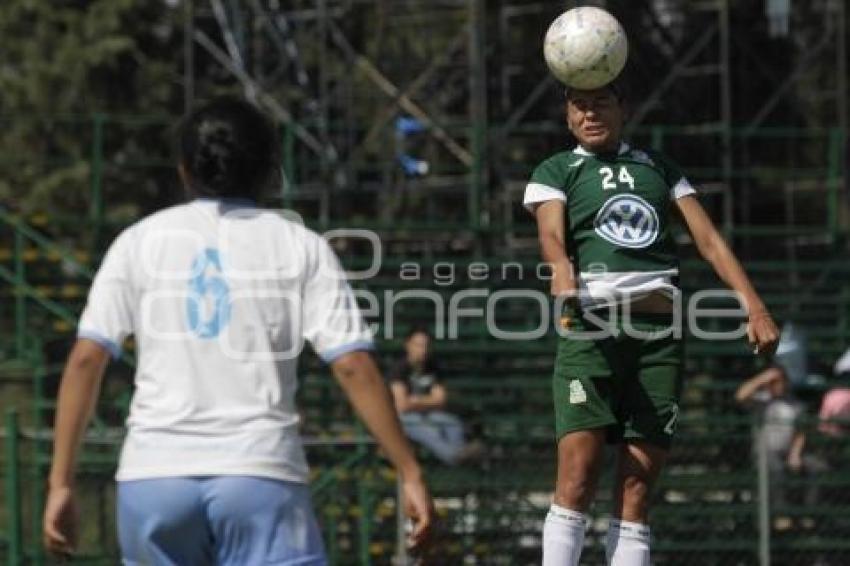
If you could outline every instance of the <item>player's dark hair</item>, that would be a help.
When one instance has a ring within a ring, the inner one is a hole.
[[[214,99],[193,111],[184,120],[179,131],[179,158],[188,176],[189,189],[196,196],[242,198],[257,199],[261,193],[277,176],[279,170],[277,137],[271,121],[255,106],[241,99],[227,96]]]
[[[628,100],[628,90],[626,81],[622,77],[618,77],[611,82],[599,88],[605,88],[612,92],[620,103],[626,103]],[[580,91],[583,89],[577,89],[567,86],[565,89],[565,99],[569,100],[576,91]]]

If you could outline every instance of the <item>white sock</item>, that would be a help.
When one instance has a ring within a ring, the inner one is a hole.
[[[586,518],[584,514],[557,505],[553,503],[550,508],[545,521],[543,531],[543,566],[578,566],[584,541],[586,526]]]
[[[612,519],[609,524],[606,545],[606,558],[609,566],[650,566],[650,530],[648,526],[637,523]]]

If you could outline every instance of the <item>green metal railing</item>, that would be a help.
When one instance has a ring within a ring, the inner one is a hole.
[[[371,549],[374,535],[373,518],[376,502],[376,491],[398,497],[397,486],[389,480],[381,481],[381,466],[376,458],[372,438],[359,437],[340,441],[322,439],[315,443],[305,438],[308,453],[318,446],[336,450],[352,448],[353,453],[324,470],[311,485],[312,498],[325,534],[326,548],[332,564],[349,564],[354,549],[357,564],[372,565]],[[44,504],[44,471],[49,464],[50,433],[36,429],[23,429],[18,422],[17,412],[11,409],[6,415],[3,435],[5,464],[2,474],[5,498],[6,532],[0,532],[0,561],[12,566],[45,564],[46,557],[40,544],[41,514]],[[112,482],[112,471],[116,463],[114,459],[93,459],[86,455],[85,445],[79,462],[89,476],[95,472],[105,484]],[[112,564],[116,556],[103,553],[103,541],[82,540],[81,556],[86,562]],[[339,527],[350,521],[349,512],[356,510],[354,536],[348,528],[344,536]],[[25,530],[24,502],[31,515],[31,527]],[[101,532],[115,528],[110,514],[106,517],[108,524],[98,527]],[[98,444],[113,442],[117,448],[121,438],[99,439]],[[33,457],[25,459],[22,447],[29,446]],[[25,531],[30,533],[31,544],[27,545],[24,537]],[[394,524],[392,538],[396,538],[398,525]],[[345,507],[344,501],[348,501],[351,507]]]
[[[0,264],[0,279],[4,280],[14,290],[15,302],[15,349],[18,357],[23,358],[25,354],[25,339],[30,333],[27,312],[27,298],[31,299],[54,316],[70,324],[76,324],[76,315],[64,305],[45,296],[27,282],[26,266],[24,260],[25,246],[29,243],[48,253],[55,254],[63,261],[67,263],[89,282],[93,279],[94,273],[90,266],[84,265],[77,260],[72,252],[40,234],[21,219],[11,214],[0,206],[0,226],[4,225],[13,231],[13,267],[12,271]]]
[[[33,373],[35,415],[40,415],[54,407],[53,401],[44,398],[44,376],[48,372],[40,353],[41,345],[33,336],[33,307],[73,327],[76,323],[76,314],[63,302],[50,298],[29,282],[25,254],[30,247],[59,258],[74,270],[80,280],[89,283],[93,276],[92,266],[78,260],[73,251],[42,235],[20,217],[0,206],[0,228],[10,231],[12,256],[10,264],[0,264],[0,284],[4,283],[12,290],[13,306],[14,351],[17,358],[29,360]],[[846,133],[836,128],[819,130],[765,129],[733,131],[733,141],[740,145],[766,140],[786,141],[815,140],[824,147],[817,159],[806,162],[804,167],[791,167],[775,163],[759,169],[742,169],[732,174],[735,182],[757,179],[765,186],[791,175],[795,179],[807,179],[824,183],[826,216],[820,224],[809,226],[738,226],[731,232],[733,236],[784,238],[825,235],[831,242],[841,242],[847,227],[841,225],[840,204],[842,200],[843,158],[846,153]],[[2,537],[10,564],[44,560],[39,548],[24,549],[23,493],[28,493],[34,510],[43,506],[42,476],[48,460],[46,441],[23,437],[14,413],[6,416],[4,484],[9,525]],[[98,114],[74,123],[91,129],[90,149],[86,154],[90,163],[88,225],[90,241],[89,256],[95,258],[103,248],[102,236],[113,226],[106,212],[104,192],[108,170],[118,166],[111,162],[106,150],[109,128],[117,125],[170,127],[171,121],[160,118],[119,117]],[[373,451],[363,443],[350,455],[316,479],[313,486],[319,509],[323,499],[333,500],[348,495],[362,511],[357,518],[357,559],[362,565],[370,562],[369,543],[376,535],[368,510],[375,506],[378,480],[361,481],[353,488],[340,479],[341,469],[358,478],[374,473]],[[473,172],[464,171],[464,186],[470,191],[469,208],[474,217],[460,222],[429,223],[403,220],[384,224],[377,222],[356,226],[391,231],[421,231],[428,234],[473,230],[481,237],[498,237],[507,228],[533,235],[534,227],[529,221],[518,230],[513,225],[493,222],[483,227],[476,226],[480,211],[475,208],[487,192],[482,185],[486,163],[476,160]],[[299,160],[298,144],[290,128],[283,130],[282,157],[287,177],[280,192],[284,206],[291,206],[299,195],[298,180],[310,176],[310,168]],[[659,126],[636,130],[635,136],[647,140],[652,147],[662,149],[684,136],[707,137],[716,136],[718,132]],[[850,287],[843,285],[840,299],[835,304],[838,334],[845,337],[850,329]],[[757,261],[748,264],[748,269],[770,273],[787,270],[788,262]],[[325,527],[329,542],[341,536],[333,515],[344,511],[329,504]],[[846,273],[818,262],[799,262],[793,266],[798,273],[821,270],[827,273]],[[693,167],[698,179],[720,178],[721,168]],[[479,148],[485,147],[484,130],[472,129],[469,134]],[[516,136],[539,135],[540,130],[529,125],[515,130]],[[329,543],[329,552],[336,563],[346,560],[341,549]],[[337,225],[352,227],[345,219],[332,218],[319,229]],[[171,167],[170,162],[150,161],[132,167]],[[33,467],[22,468],[22,454],[32,454]],[[519,179],[529,172],[530,164],[516,164]],[[32,529],[38,531],[40,510],[33,516]],[[380,169],[385,164],[369,163],[358,167]],[[21,450],[21,442],[32,443],[32,452]],[[28,481],[32,488],[21,492],[21,481]],[[124,360],[132,365],[133,358],[125,354]],[[79,225],[79,217],[68,220]],[[499,126],[488,125],[494,132]],[[497,265],[500,258],[490,258]],[[841,261],[835,258],[830,265]],[[386,265],[394,265],[391,258]]]
[[[17,413],[13,410],[8,410],[5,416],[4,458],[5,457],[4,485],[6,504],[7,533],[5,533],[7,561],[8,566],[17,566],[23,563],[23,525],[20,495],[21,476],[19,466],[19,444],[20,432],[18,424]]]
[[[841,187],[846,185],[844,156],[847,150],[847,133],[838,128],[791,128],[787,127],[731,128],[729,132],[734,154],[731,172],[718,165],[721,161],[719,154],[725,128],[663,125],[636,128],[630,134],[639,144],[672,151],[688,175],[696,181],[757,182],[761,188],[795,178],[824,182],[827,212],[823,222],[811,226],[835,234],[839,231]],[[116,182],[127,182],[118,174],[136,170],[171,169],[175,165],[164,151],[141,153],[129,160],[106,140],[138,140],[137,146],[148,148],[152,135],[166,147],[173,135],[174,118],[165,116],[125,116],[97,112],[88,116],[13,117],[17,120],[32,119],[34,123],[48,123],[58,131],[71,130],[85,149],[76,156],[4,155],[1,162],[13,166],[37,160],[39,167],[66,165],[68,160],[86,161],[89,171],[88,187],[76,187],[79,191],[88,193],[87,230],[92,251],[100,250],[105,226],[111,223],[104,201],[105,189]],[[500,187],[490,186],[487,173],[496,161],[503,179],[525,180],[541,156],[528,155],[523,162],[502,149],[545,136],[559,140],[565,136],[564,126],[553,122],[512,124],[489,123],[482,116],[474,123],[460,122],[443,124],[451,135],[468,141],[473,159],[471,166],[458,167],[454,160],[433,163],[433,176],[457,176],[458,205],[465,208],[455,227],[498,234],[501,227],[486,212],[492,204],[491,198]],[[314,180],[329,185],[326,171],[322,172],[311,152],[304,150],[294,133],[295,124],[281,128],[281,158],[285,174],[276,201],[290,208],[300,193],[299,186]],[[361,157],[346,165],[355,176],[380,177],[388,170],[393,170],[393,157],[390,153],[386,158],[365,159]],[[747,158],[750,148],[757,149],[765,143],[775,143],[789,151],[797,147],[793,163],[777,152],[769,158]],[[698,148],[689,151],[679,148],[684,143]],[[361,192],[365,187],[355,181],[352,188]],[[332,123],[327,129],[332,135],[337,131]]]
[[[44,362],[42,341],[32,333],[27,301],[31,300],[42,310],[74,327],[77,322],[76,314],[60,302],[49,298],[27,281],[26,265],[23,260],[25,245],[32,245],[69,263],[83,279],[90,283],[94,274],[92,268],[77,261],[72,252],[38,233],[19,218],[0,208],[0,224],[12,229],[14,236],[14,253],[13,270],[0,265],[0,278],[10,286],[15,296],[15,358],[26,361],[33,376],[33,421],[36,427],[27,442],[31,444],[31,465],[22,469],[20,444],[24,437],[14,411],[6,416],[4,483],[6,498],[7,533],[0,537],[5,542],[8,564],[16,566],[25,563],[42,564],[45,558],[41,545],[37,543],[25,550],[23,541],[24,523],[22,512],[23,497],[22,484],[28,485],[29,507],[36,511],[31,514],[33,534],[40,531],[41,513],[44,503],[43,479],[50,461],[49,438],[40,427],[46,411],[55,409],[55,401],[46,398],[44,384],[47,369]],[[359,475],[365,466],[374,465],[370,460],[369,440],[356,443],[355,453],[319,476],[313,487],[314,496],[321,502],[322,498],[331,497],[341,489],[338,478],[341,471],[347,471],[349,475]],[[357,488],[358,505],[364,510],[358,518],[359,543],[357,547],[362,564],[369,564],[369,542],[371,530],[371,516],[366,510],[371,506],[373,499],[368,482],[360,482]],[[334,539],[329,539],[328,548],[331,555],[342,556],[341,551]],[[106,426],[102,418],[96,412],[93,423],[95,429],[105,430]],[[134,358],[123,352],[122,359],[132,367]],[[114,466],[115,461],[108,461],[104,472]]]
[[[16,303],[14,329],[16,334],[15,357],[25,362],[32,373],[32,400],[34,429],[26,436],[18,424],[17,413],[10,412],[6,420],[3,482],[6,501],[7,532],[0,535],[0,541],[4,541],[8,564],[16,566],[26,563],[43,564],[46,558],[39,543],[25,549],[23,540],[24,524],[22,509],[24,493],[29,493],[28,506],[32,511],[30,532],[40,533],[41,513],[44,503],[43,480],[50,462],[50,437],[42,427],[46,412],[55,408],[55,401],[46,398],[44,379],[48,369],[43,358],[43,346],[39,337],[33,335],[27,301],[32,300],[37,307],[74,327],[77,322],[76,314],[60,302],[49,298],[27,281],[26,265],[23,259],[25,245],[32,245],[69,263],[83,279],[90,283],[93,277],[92,269],[78,261],[72,252],[41,235],[20,219],[0,208],[0,224],[12,229],[15,236],[13,270],[0,265],[0,278],[12,288]],[[355,454],[325,470],[314,482],[313,493],[320,506],[323,499],[333,499],[342,489],[339,479],[341,473],[356,478],[375,465],[369,439],[355,442]],[[357,521],[358,542],[356,546],[360,564],[370,564],[370,541],[372,534],[372,519],[369,510],[373,505],[372,482],[358,482],[356,489],[357,504],[361,511]],[[20,446],[23,439],[31,446],[30,466],[23,467]],[[341,560],[344,554],[332,535],[326,544],[330,554]],[[97,411],[93,421],[94,429],[103,431],[107,428]],[[105,476],[115,464],[115,460],[108,460],[102,464]],[[329,534],[335,533],[334,516],[324,517],[330,527]],[[135,359],[125,353],[121,356],[132,368]],[[97,562],[99,557],[92,555],[85,559]],[[112,558],[105,558],[103,563],[111,563]],[[29,486],[22,491],[23,484]]]

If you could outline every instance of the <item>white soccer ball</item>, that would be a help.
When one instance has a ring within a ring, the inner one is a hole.
[[[585,90],[599,88],[613,81],[621,72],[625,64],[628,52],[627,38],[623,28],[613,15],[600,8],[587,6],[572,9],[562,14],[552,22],[546,34],[544,42],[544,57],[551,72],[558,80],[570,87]]]

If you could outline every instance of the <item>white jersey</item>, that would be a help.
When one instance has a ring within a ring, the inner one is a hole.
[[[138,353],[134,393],[117,475],[118,480],[195,475],[252,475],[305,483],[308,470],[299,434],[299,417],[295,404],[297,357],[306,339],[327,363],[348,352],[372,348],[372,336],[362,318],[338,260],[322,237],[276,213],[229,201],[201,199],[156,213],[127,228],[111,245],[96,276],[79,324],[78,336],[98,341],[117,356],[125,337],[134,334]]]

